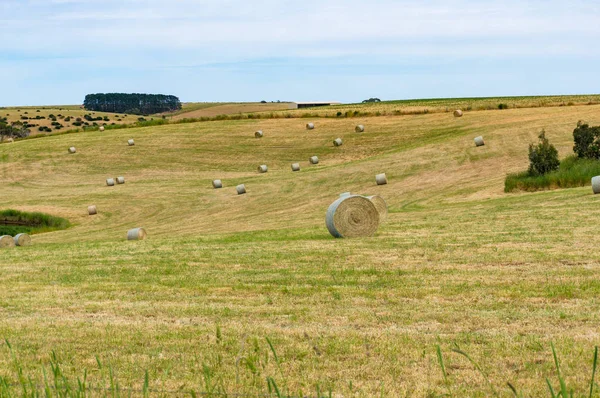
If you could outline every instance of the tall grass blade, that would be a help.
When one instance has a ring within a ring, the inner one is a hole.
[[[555,348],[553,343],[551,341],[551,346],[553,354],[555,364],[557,371],[559,381],[560,385],[560,395],[564,398],[568,396],[566,384],[561,374],[559,363]]]
[[[471,362],[473,366],[477,369],[487,382],[494,396],[498,395],[493,385],[489,379],[487,375],[477,363],[465,352],[457,348],[455,348],[451,350],[463,356],[466,358]]]
[[[443,374],[445,384],[448,384],[447,376],[447,372],[446,372],[444,363],[441,349],[440,345],[437,345],[436,349],[437,353],[437,358]]]
[[[595,375],[597,367],[598,351],[598,346],[595,347],[595,348],[593,360],[593,367],[591,380],[590,385],[590,389],[589,398],[592,398],[595,380]]]

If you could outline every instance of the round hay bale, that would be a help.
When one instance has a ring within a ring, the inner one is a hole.
[[[238,195],[244,194],[246,193],[246,189],[244,184],[241,184],[236,187],[236,192],[237,190]]]
[[[388,181],[385,173],[381,173],[376,175],[376,181],[377,185],[386,185]]]
[[[125,182],[125,181],[124,177],[120,176],[116,178],[117,185],[118,184],[124,184]]]
[[[130,146],[134,146],[135,144],[134,140],[133,139],[129,139],[128,141],[128,145]]]
[[[212,184],[215,189],[218,189],[223,187],[222,181],[219,179],[215,179],[217,180],[213,180]]]
[[[454,117],[462,117],[463,115],[463,114],[462,110],[455,110],[453,114],[454,114]]]
[[[596,194],[600,193],[600,176],[596,176],[591,179],[592,185],[593,193]]]
[[[31,238],[28,234],[24,233],[20,233],[14,237],[14,242],[16,246],[29,246],[31,243]]]
[[[109,186],[114,186],[115,184],[115,183],[114,179],[110,178],[109,178],[107,179],[106,180],[106,185]]]
[[[337,238],[343,238],[364,237],[373,236],[377,230],[380,223],[379,214],[374,204],[367,198],[357,195],[350,195],[339,198],[330,205],[326,214],[326,225],[331,235]]]
[[[315,128],[314,123],[308,123],[307,122],[306,127],[307,130],[311,130]]]
[[[2,235],[4,236],[0,236],[0,248],[13,247],[15,246],[15,242],[13,237],[9,235]]]
[[[258,168],[258,172],[261,173],[265,173],[269,170],[268,169],[267,165],[260,165]]]
[[[359,133],[364,132],[364,125],[357,125],[355,128],[355,132]]]
[[[380,222],[384,222],[387,218],[388,212],[387,204],[383,198],[381,196],[377,195],[372,195],[374,196],[367,196],[367,197],[375,206],[379,214]]]
[[[309,159],[311,164],[318,164],[319,162],[319,160],[317,156],[313,156]]]
[[[76,148],[74,147],[70,147],[68,150],[68,152],[72,154],[75,153],[76,153]]]
[[[341,146],[343,143],[342,139],[340,138],[336,138],[333,142],[334,146]]]
[[[291,165],[292,171],[297,172],[295,171],[300,171],[300,164],[298,163],[294,163]]]
[[[7,142],[10,143],[14,143],[14,139],[11,137],[7,139]]]
[[[479,137],[474,138],[474,140],[476,147],[483,146],[485,145],[484,141],[482,136],[477,136]]]
[[[147,234],[144,228],[136,228],[129,230],[127,233],[127,240],[142,240],[146,239],[147,235]]]
[[[102,131],[106,130],[105,129],[105,127],[104,126],[100,126],[99,130]]]
[[[97,209],[95,205],[90,205],[92,206],[88,206],[88,214],[91,215],[96,215],[97,213]]]
[[[255,134],[255,138],[262,138],[264,134],[263,135],[263,131],[259,130],[260,131],[256,131]]]

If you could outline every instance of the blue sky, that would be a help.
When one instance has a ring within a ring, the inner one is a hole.
[[[105,92],[139,92],[173,94],[185,101],[335,100],[345,102],[357,102],[370,97],[385,99],[482,96],[600,93],[600,1],[495,1],[437,0],[405,1],[383,0],[302,0],[0,0],[0,106],[81,103],[86,93]]]

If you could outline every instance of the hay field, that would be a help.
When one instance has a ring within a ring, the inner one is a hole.
[[[180,111],[171,114],[166,113],[167,116],[171,115],[170,119],[175,120],[190,118],[213,117],[221,115],[231,115],[247,113],[277,111],[289,109],[289,103],[184,103]]]
[[[282,392],[299,395],[366,396],[489,396],[493,388],[500,396],[512,396],[507,381],[526,396],[547,396],[546,376],[558,387],[550,345],[554,342],[566,380],[580,395],[588,392],[593,346],[600,344],[600,254],[596,220],[600,218],[600,196],[592,196],[590,187],[534,193],[503,194],[504,175],[527,168],[527,147],[544,127],[563,158],[572,151],[572,130],[580,119],[600,125],[600,105],[471,112],[458,119],[447,113],[315,121],[316,129],[308,132],[300,119],[222,121],[53,136],[0,145],[1,208],[46,212],[72,221],[71,229],[33,236],[33,246],[0,251],[0,335],[9,341],[25,375],[42,384],[42,366],[49,372],[49,354],[54,351],[70,381],[87,369],[87,381],[109,387],[109,368],[120,387],[140,396],[147,371],[150,389],[157,396],[205,391],[251,394],[268,393],[266,377],[271,377]],[[324,219],[327,206],[343,192],[382,195],[389,202],[389,219],[372,239],[334,240],[326,231]],[[14,362],[5,343],[0,348],[0,376],[17,384]],[[127,229],[144,226],[150,236],[146,241],[126,242]],[[466,358],[450,350],[459,347],[483,368],[489,382]],[[105,178],[124,175],[126,184],[107,188]],[[445,383],[435,350],[440,345],[448,377]],[[390,183],[376,187],[375,174],[385,172]],[[487,145],[476,149],[472,137],[482,135]],[[246,183],[247,195],[235,195],[235,185]],[[96,204],[99,215],[87,217],[87,205]],[[223,179],[224,189],[211,189],[212,179]],[[301,161],[302,171],[293,174],[289,166]],[[319,165],[308,165],[310,155],[320,156]],[[256,173],[259,164],[268,164],[269,173]],[[365,134],[353,132],[357,123],[365,124]],[[345,140],[341,148],[331,145],[336,136]],[[257,129],[264,130],[264,139],[253,138]],[[77,147],[77,154],[67,154],[69,145]],[[135,147],[127,147],[128,138],[135,138]]]

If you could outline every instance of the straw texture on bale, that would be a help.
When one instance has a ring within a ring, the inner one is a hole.
[[[213,180],[212,184],[215,189],[222,188],[223,186],[222,181],[218,179],[217,180]]]
[[[462,110],[455,110],[454,113],[454,117],[462,117],[463,115],[463,114]]]
[[[376,181],[377,185],[384,185],[388,183],[387,178],[385,173],[381,173],[376,175]]]
[[[105,180],[107,181],[106,182],[107,186],[114,186],[115,184],[115,183],[114,179],[110,178],[109,178]]]
[[[355,132],[361,133],[359,132],[364,132],[364,126],[362,125],[357,125],[355,128]]]
[[[136,228],[129,230],[127,233],[127,240],[142,240],[146,239],[147,235],[147,234],[144,228]]]
[[[317,156],[312,156],[310,159],[310,163],[313,164],[318,164],[319,162],[319,160]]]
[[[118,184],[124,184],[125,182],[125,181],[124,177],[120,176],[116,178],[117,185]]]
[[[375,206],[379,214],[379,216],[380,222],[384,222],[387,218],[388,212],[387,204],[384,199],[380,196],[379,195],[376,195],[372,196],[367,196],[367,197]]]
[[[314,129],[315,128],[314,123],[307,123],[306,126],[307,129],[310,130]]]
[[[343,143],[342,139],[340,138],[336,138],[333,142],[334,146],[341,146]]]
[[[15,246],[15,242],[12,236],[8,235],[2,235],[4,236],[0,236],[0,248],[13,247]]]
[[[29,246],[31,243],[31,239],[29,235],[25,233],[20,233],[14,237],[14,242],[16,246]]]
[[[97,213],[97,209],[95,205],[90,205],[92,206],[88,206],[88,214],[91,215],[96,215]]]
[[[592,185],[593,193],[595,194],[599,194],[600,192],[600,176],[596,176],[592,178],[591,183],[592,181]]]
[[[260,131],[256,131],[255,134],[255,138],[262,138],[264,134],[263,135],[263,131],[259,130]]]
[[[267,165],[260,165],[258,168],[258,172],[261,173],[265,173],[269,170],[268,169]]]
[[[75,147],[71,147],[68,149],[69,153],[76,153],[76,149]]]
[[[99,130],[102,131],[106,130],[105,129],[104,126],[100,126]]]
[[[291,165],[292,171],[297,172],[295,171],[300,171],[300,164],[298,163],[294,163]]]
[[[379,225],[379,214],[374,204],[367,198],[357,195],[350,195],[339,198],[330,205],[326,214],[326,225],[331,235],[337,238],[348,238],[373,236],[377,230]]]
[[[482,136],[477,136],[479,137],[474,138],[475,145],[478,147],[480,146],[484,146],[485,144]]]
[[[236,187],[236,192],[237,190],[238,195],[244,194],[246,193],[246,189],[244,184],[241,184]]]
[[[133,139],[129,139],[128,141],[128,145],[130,146],[134,146],[135,144],[134,140]]]

